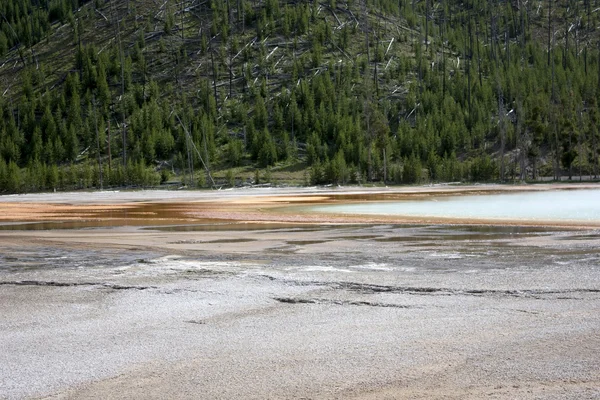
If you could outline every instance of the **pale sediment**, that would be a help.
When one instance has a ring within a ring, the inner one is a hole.
[[[98,398],[317,399],[454,398],[592,399],[600,397],[600,249],[600,234],[595,230],[459,226],[410,226],[359,219],[292,219],[294,215],[269,208],[297,202],[289,191],[282,200],[230,194],[218,202],[211,194],[182,198],[153,209],[153,202],[166,202],[155,195],[124,194],[100,212],[93,206],[81,210],[90,224],[79,229],[0,231],[0,398]],[[77,203],[66,196],[63,210],[26,211],[30,222],[60,221],[77,215]],[[102,227],[97,224],[111,210],[116,225],[129,220],[128,227]],[[21,204],[41,203],[35,196],[21,198]],[[330,194],[308,193],[315,202]],[[3,208],[5,218],[13,211]]]

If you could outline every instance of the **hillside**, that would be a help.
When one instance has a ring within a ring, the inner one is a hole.
[[[13,192],[170,183],[192,186],[235,185],[269,181],[302,184],[383,182],[402,183],[465,181],[507,181],[567,176],[598,176],[598,101],[600,82],[598,7],[589,0],[564,2],[528,2],[355,0],[351,1],[209,0],[4,0],[0,6],[0,192]]]

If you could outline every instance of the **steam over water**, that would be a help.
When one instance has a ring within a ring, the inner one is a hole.
[[[600,222],[600,190],[594,189],[585,190],[561,190],[540,192],[510,193],[487,195],[470,195],[464,196],[434,197],[424,200],[414,200],[387,202],[368,202],[356,204],[318,206],[312,209],[317,212],[351,214],[393,215],[415,217],[432,217],[466,219],[486,219],[540,221],[555,221]]]

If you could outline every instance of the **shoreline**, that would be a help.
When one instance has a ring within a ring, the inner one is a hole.
[[[70,223],[77,227],[105,227],[166,225],[210,223],[339,224],[376,224],[387,223],[400,224],[481,225],[551,227],[570,229],[596,229],[600,227],[600,223],[583,223],[576,221],[507,219],[501,218],[458,218],[391,215],[321,213],[310,215],[303,207],[332,204],[348,204],[364,201],[418,200],[446,196],[481,195],[538,191],[600,189],[600,184],[540,184],[534,186],[474,185],[457,187],[449,185],[382,188],[343,187],[334,189],[328,188],[271,188],[237,189],[218,191],[190,191],[183,192],[165,191],[69,192],[0,196],[0,225],[11,226],[15,230],[21,223],[24,229],[32,229],[34,223],[46,223],[51,228],[53,223]]]
[[[300,217],[285,208],[313,202],[348,201],[315,189],[273,190],[184,193],[168,199],[165,192],[112,194],[31,196],[8,202],[0,200],[0,215],[5,218],[19,210],[42,230],[17,225],[0,231],[0,340],[7,350],[0,353],[0,398],[73,399],[140,398],[209,399],[372,399],[395,398],[436,399],[591,399],[600,397],[600,359],[596,356],[600,343],[600,235],[597,230],[533,228],[514,228],[502,223],[490,228],[459,224],[427,225],[380,223],[359,215],[355,220],[333,216],[325,223],[321,215]],[[341,196],[363,196],[365,191],[342,190]],[[416,188],[419,197],[429,188]],[[394,189],[391,196],[405,196]]]

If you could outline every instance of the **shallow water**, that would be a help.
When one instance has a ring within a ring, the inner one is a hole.
[[[363,215],[386,215],[416,217],[429,217],[484,220],[493,219],[503,220],[579,222],[600,222],[600,189],[586,189],[584,190],[556,190],[552,191],[458,196],[435,196],[430,198],[417,200],[403,200],[388,202],[367,202],[339,205],[327,205],[311,207],[311,211],[326,213],[331,213]]]

